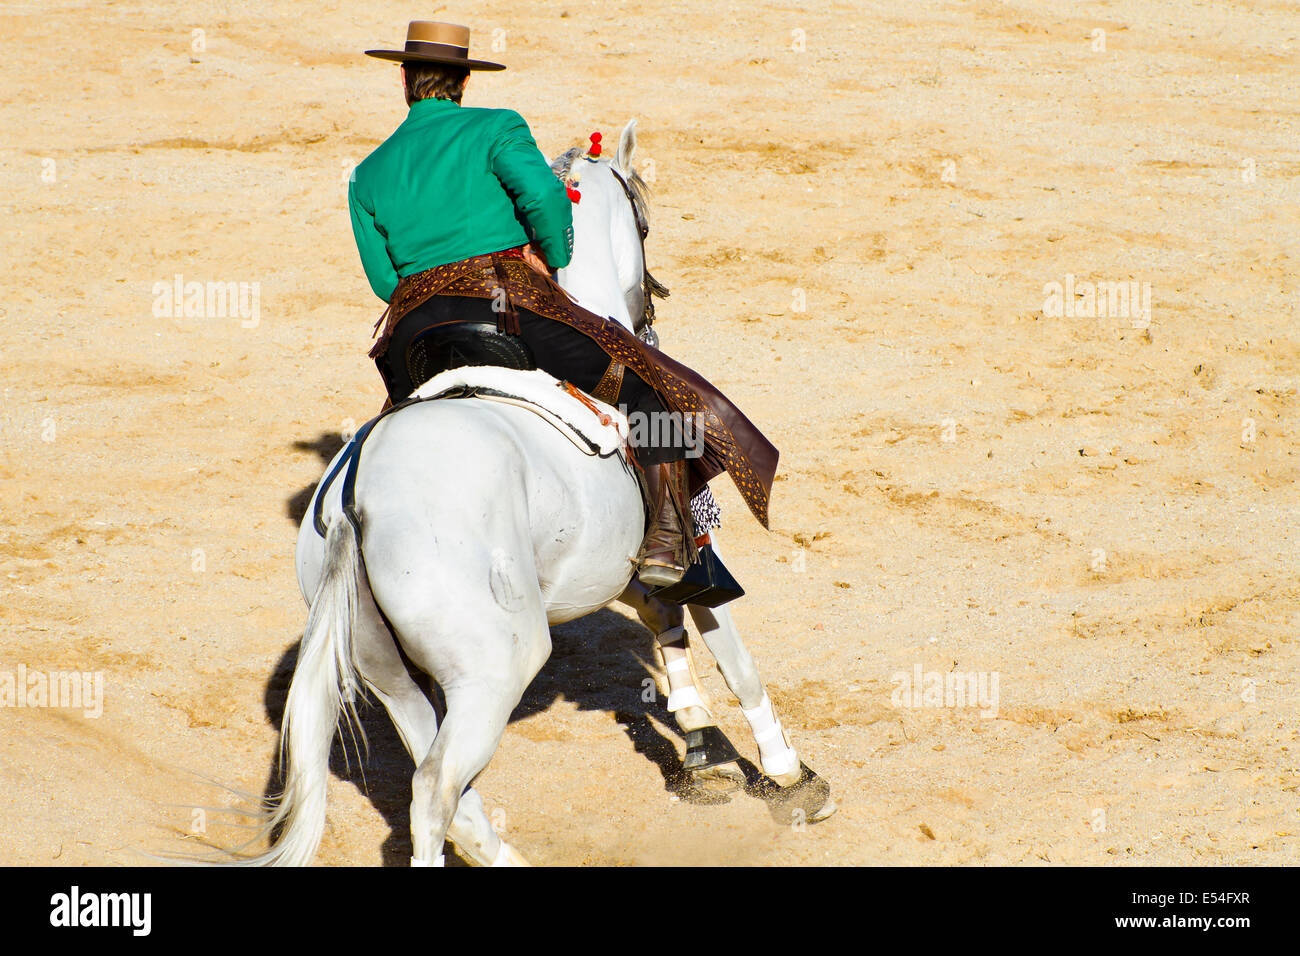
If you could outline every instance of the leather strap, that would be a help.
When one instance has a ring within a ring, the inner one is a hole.
[[[493,253],[491,257],[494,270],[499,286],[499,294],[504,297],[504,311],[498,314],[498,320],[497,327],[499,332],[512,335],[517,335],[521,333],[517,312],[511,297],[508,280],[501,256],[497,253]]]
[[[642,283],[644,303],[642,315],[635,317],[633,331],[639,334],[654,322],[655,314],[654,297],[668,297],[669,289],[653,277],[649,272],[645,252],[645,243],[649,230],[649,225],[636,201],[632,190],[628,183],[613,165],[609,165],[609,170],[621,187],[633,211],[637,226],[641,245],[643,268],[643,279]]]

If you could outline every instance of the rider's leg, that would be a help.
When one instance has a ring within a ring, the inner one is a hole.
[[[625,369],[615,404],[628,414],[630,427],[629,444],[646,480],[650,507],[651,525],[642,554],[638,579],[652,588],[677,583],[695,553],[690,517],[686,455],[688,451],[687,433],[677,416],[671,415],[654,390],[631,369]],[[521,333],[541,368],[587,391],[593,390],[610,365],[610,358],[591,338],[564,324],[521,309],[519,313]]]
[[[640,580],[650,586],[666,586],[679,580],[695,553],[690,516],[686,456],[689,450],[686,430],[643,379],[630,369],[625,371],[615,404],[627,412],[632,429],[628,442],[646,477],[650,500],[651,525],[642,554]],[[591,338],[565,324],[519,308],[520,334],[540,368],[590,393],[610,366],[609,356]],[[497,321],[491,300],[460,296],[438,295],[405,315],[394,327],[387,350],[376,362],[392,402],[402,401],[421,383],[413,381],[407,366],[407,351],[413,341],[429,327],[451,321]]]
[[[686,461],[681,460],[660,464],[642,465],[648,491],[651,525],[641,552],[638,580],[649,587],[669,586],[680,581],[694,552],[687,486]]]

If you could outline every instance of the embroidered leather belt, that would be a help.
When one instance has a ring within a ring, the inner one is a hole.
[[[395,326],[404,316],[436,295],[455,295],[499,300],[498,330],[518,335],[517,308],[524,308],[552,318],[566,313],[571,304],[567,297],[524,261],[521,249],[516,247],[437,266],[402,278],[395,289],[388,307],[374,327],[380,337],[368,355],[373,359],[384,355]]]

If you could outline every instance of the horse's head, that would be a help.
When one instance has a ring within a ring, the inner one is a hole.
[[[623,129],[614,157],[603,156],[599,135],[594,133],[591,148],[574,147],[557,157],[551,164],[554,173],[568,184],[573,202],[574,246],[572,261],[558,272],[557,280],[584,308],[601,315],[612,317],[631,330],[639,331],[645,323],[651,289],[661,295],[667,292],[649,276],[644,259],[643,241],[648,229],[646,207],[647,187],[632,165],[636,142],[634,119]]]

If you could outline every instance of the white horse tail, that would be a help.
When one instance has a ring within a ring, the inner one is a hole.
[[[287,782],[276,809],[267,824],[268,832],[280,828],[279,837],[268,851],[250,862],[263,865],[308,865],[318,848],[325,828],[330,751],[340,718],[346,713],[351,728],[360,729],[354,706],[359,679],[354,650],[354,634],[358,603],[359,545],[355,528],[349,519],[338,515],[329,526],[325,541],[325,555],[320,582],[312,599],[283,718],[281,733],[281,766],[286,768]]]

